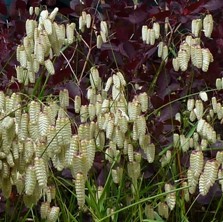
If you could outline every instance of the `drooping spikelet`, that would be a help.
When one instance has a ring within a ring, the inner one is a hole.
[[[174,186],[170,184],[166,183],[164,187],[165,187],[165,192],[169,192],[171,193],[168,193],[166,196],[166,202],[168,206],[170,209],[171,210],[173,210],[176,204],[176,193],[173,191],[174,190]],[[174,192],[172,192],[170,191],[172,191]]]
[[[187,177],[189,189],[189,191],[192,195],[193,194],[195,193],[198,182],[198,177],[195,176],[193,171],[190,167],[187,172]]]
[[[45,67],[48,72],[50,75],[54,75],[55,73],[54,65],[53,64],[51,60],[49,59],[48,58],[45,62]]]
[[[97,48],[100,49],[103,43],[103,41],[101,35],[97,35],[97,39],[96,44]]]
[[[207,14],[203,20],[204,35],[209,38],[210,38],[213,30],[213,18],[211,14]]]
[[[77,198],[78,205],[81,209],[84,205],[85,201],[85,179],[82,173],[77,173],[75,183],[76,194]]]
[[[66,32],[67,40],[68,44],[72,44],[74,41],[75,40],[74,35],[74,31],[76,27],[75,23],[70,23],[72,24],[67,24],[66,28]]]
[[[49,19],[53,22],[56,17],[59,10],[58,6],[57,8],[56,6],[51,13],[50,12]]]
[[[167,204],[163,202],[159,202],[158,207],[158,212],[160,216],[166,218],[164,219],[168,219],[169,215],[169,209]]]
[[[193,65],[198,68],[202,68],[203,59],[202,50],[200,46],[201,45],[192,45],[191,48],[191,60]]]
[[[36,176],[39,186],[43,188],[47,187],[47,174],[45,164],[43,158],[39,158],[37,156],[34,160],[34,165]]]
[[[26,171],[25,178],[25,191],[26,195],[32,195],[35,189],[36,183],[36,179],[35,170],[33,166],[29,166]]]
[[[95,89],[99,88],[100,82],[101,84],[101,80],[100,78],[98,69],[96,67],[92,67],[90,70],[90,79],[91,87],[93,88],[97,88]]]
[[[163,61],[166,63],[167,63],[168,59],[168,52],[169,54],[167,45],[164,45],[163,48],[162,52],[162,56],[161,56]]]
[[[202,70],[203,72],[207,72],[209,67],[209,65],[212,61],[213,63],[213,57],[209,49],[207,48],[203,48],[202,51],[202,59],[203,57]]]
[[[190,168],[193,172],[195,177],[199,177],[203,169],[204,164],[204,160],[203,153],[202,151],[192,151],[192,153],[190,155]]]
[[[142,28],[142,32],[141,30],[142,34],[142,41],[145,42],[146,42],[147,36],[147,29],[148,29],[147,25],[143,25]]]
[[[182,49],[180,49],[178,53],[178,56],[179,66],[181,70],[182,71],[186,71],[188,67],[188,60],[189,62],[188,58],[189,56],[187,51]]]
[[[172,64],[175,72],[176,70],[176,72],[179,71],[180,66],[179,63],[179,58],[177,57],[172,59]]]
[[[51,207],[47,216],[47,221],[50,222],[56,222],[58,220],[60,208],[55,206],[52,207],[52,209]]]
[[[154,22],[153,25],[153,29],[155,33],[155,39],[158,39],[160,35],[160,26],[158,22]]]
[[[40,207],[40,211],[41,219],[46,219],[49,213],[50,207],[50,203],[48,202],[42,202]]]
[[[163,52],[164,42],[160,41],[162,42],[159,42],[158,47],[158,57],[160,57],[161,59]]]
[[[208,160],[205,165],[204,168],[204,170],[200,177],[199,182],[199,190],[202,195],[206,195],[208,192],[210,188],[214,184],[216,179],[217,179],[219,165],[218,161],[214,160],[215,161]]]
[[[202,27],[202,20],[200,19],[195,19],[193,20],[192,21],[192,25],[191,30],[195,37],[199,37]]]
[[[146,112],[148,110],[149,102],[148,94],[146,92],[142,92],[144,93],[140,93],[138,96],[138,99],[140,103],[142,112]]]

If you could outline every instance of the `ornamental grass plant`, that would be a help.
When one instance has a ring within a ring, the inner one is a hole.
[[[223,100],[222,23],[222,2],[210,0],[198,1],[154,1],[149,4],[145,1],[71,1],[69,6],[62,1],[27,1],[15,0],[17,12],[10,12],[10,17],[1,19],[0,47],[2,54],[0,60],[1,79],[0,90],[0,166],[1,212],[0,221],[148,221],[222,221],[223,161],[222,140]],[[0,13],[6,15],[4,4],[2,3]]]

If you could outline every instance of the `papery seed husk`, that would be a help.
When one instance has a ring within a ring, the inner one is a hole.
[[[149,27],[147,30],[147,35],[145,36],[147,36],[146,40],[146,44],[150,44],[150,38],[151,34],[150,36],[151,29]]]
[[[145,42],[146,42],[147,36],[147,29],[148,29],[147,25],[143,25],[142,28],[142,32],[141,30],[142,34],[142,41]]]
[[[165,44],[163,47],[162,58],[162,59],[166,64],[168,60],[168,48]]]
[[[192,36],[188,35],[187,35],[185,40],[188,45],[191,46],[192,44],[191,45],[192,41]]]
[[[36,16],[38,16],[40,12],[40,8],[38,7],[34,7],[34,11]]]
[[[160,57],[161,59],[163,52],[163,50],[164,42],[160,41],[162,42],[159,42],[158,47],[158,57]]]
[[[105,21],[101,21],[100,26],[101,31],[105,34],[105,37],[108,37],[108,31],[107,22]]]
[[[58,6],[57,8],[56,6],[51,13],[50,12],[49,19],[53,22],[56,17],[59,10]]]
[[[45,61],[45,66],[47,70],[50,75],[54,75],[55,73],[54,65],[53,64],[51,60],[49,59]]]
[[[150,43],[150,45],[154,45],[155,43],[155,38],[156,40],[155,33],[154,29],[151,29],[149,33],[150,35],[150,39],[149,37]]]
[[[91,27],[91,16],[92,15],[88,14],[86,16],[86,27],[89,28]]]
[[[70,23],[72,24],[67,24],[66,29],[66,33],[68,44],[72,44],[73,43],[75,38],[74,37],[74,31],[76,26],[75,23]]]
[[[100,49],[103,43],[103,41],[101,35],[97,35],[97,40],[96,44],[98,49]]]
[[[199,96],[201,99],[201,100],[205,102],[208,101],[208,97],[206,92],[205,91],[201,91],[199,94]]]
[[[153,29],[155,32],[155,38],[158,39],[160,35],[160,26],[158,22],[154,22],[156,23],[153,23]]]
[[[81,30],[81,32],[84,32],[85,22],[84,18],[82,17],[84,16],[80,16],[79,19],[79,30]]]
[[[203,20],[204,34],[206,37],[210,38],[213,30],[213,18],[211,14],[207,14]]]
[[[176,58],[174,58],[172,59],[172,63],[174,70],[174,71],[178,72],[180,67],[179,62],[179,60],[177,56]]]
[[[194,99],[188,99],[187,102],[187,109],[188,111],[192,111],[194,109],[195,101]]]
[[[122,86],[126,86],[126,82],[124,77],[122,73],[119,71],[117,72],[116,73],[116,74],[119,78]]]
[[[44,27],[48,35],[51,35],[52,33],[52,23],[50,19],[44,19],[43,22]]]
[[[203,72],[207,72],[209,67],[209,65],[212,60],[211,57],[212,59],[211,51],[210,53],[209,49],[205,48],[202,48],[202,54],[203,58],[202,69]]]
[[[186,50],[180,50],[178,53],[178,58],[179,64],[181,71],[186,71],[188,67],[188,54]]]
[[[26,33],[29,38],[33,38],[34,34],[35,24],[34,20],[30,19],[27,19],[26,22],[26,26],[25,24],[26,29]]]

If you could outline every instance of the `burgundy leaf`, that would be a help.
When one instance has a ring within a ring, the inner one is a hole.
[[[118,65],[122,66],[123,64],[123,59],[119,52],[115,51],[114,52],[110,51],[108,52],[108,56],[110,60],[110,61],[114,62],[115,65],[116,61]]]
[[[222,39],[217,39],[216,42],[218,46],[218,47],[221,51],[223,54],[223,39],[221,38]]]
[[[85,3],[86,7],[94,7],[98,5],[98,1],[92,0],[85,0]]]
[[[204,0],[199,0],[201,1],[198,1],[189,5],[190,6],[185,7],[183,11],[183,15],[186,15],[198,13],[204,8]]]
[[[141,60],[142,62],[141,58],[134,58],[134,59],[129,61],[129,62],[125,64],[125,68],[123,69],[130,71],[128,72],[132,72],[139,68],[141,65]]]
[[[7,8],[5,3],[4,0],[1,0],[0,3],[0,14],[5,15],[7,15],[8,11],[7,13]]]
[[[134,57],[135,57],[136,52],[134,47],[133,46],[130,42],[124,42],[119,45],[120,53],[130,59]]]
[[[34,7],[39,6],[42,1],[43,0],[29,0],[29,5],[33,6]]]
[[[163,100],[157,95],[153,95],[151,98],[151,102],[154,108],[155,109],[156,109],[162,106],[163,104]]]
[[[79,5],[80,5],[80,1],[78,0],[71,0],[70,3],[70,8],[74,10],[75,10],[76,6]]]
[[[169,95],[174,92],[178,90],[180,88],[180,84],[178,83],[173,83],[169,85],[169,86],[162,90],[164,91],[161,91],[160,89],[160,96],[164,98],[165,96]]]
[[[165,96],[164,94],[166,94],[165,92],[170,82],[170,75],[169,75],[165,72],[161,72],[159,75],[157,82],[157,94],[162,98],[166,97]]]
[[[154,46],[147,51],[146,52],[144,57],[148,58],[147,59],[151,57],[156,51],[157,50],[157,46]]]
[[[153,14],[149,17],[153,17],[157,19],[156,20],[160,21],[158,20],[164,21],[166,17],[170,17],[171,13],[169,10],[168,11],[164,11],[156,13],[157,14]]]
[[[65,88],[67,89],[69,93],[69,97],[74,99],[76,95],[80,95],[81,94],[80,92],[81,90],[79,86],[73,81],[67,81],[69,82],[65,82],[64,87]]]
[[[119,46],[112,42],[108,42],[110,43],[103,43],[101,49],[102,51],[106,50],[110,50],[117,51],[118,53],[119,49]]]
[[[210,11],[215,11],[213,10],[221,9],[223,6],[223,1],[221,0],[212,0],[208,1],[206,4],[205,3],[203,7]]]
[[[140,23],[145,20],[145,19],[148,15],[148,13],[141,8],[143,7],[139,8],[138,8],[132,12],[129,16],[129,21],[134,24],[136,24]]]
[[[133,27],[131,23],[125,20],[117,20],[116,23],[116,28],[115,30],[117,39],[120,41],[128,41],[130,38],[133,32]]]
[[[166,106],[162,109],[160,113],[160,118],[158,119],[162,122],[163,122],[169,119],[173,119],[176,113],[179,112],[180,104],[182,103],[178,102],[174,102],[174,103],[169,104],[171,105]]]
[[[26,9],[27,3],[26,1],[21,0],[17,0],[16,3],[16,8],[23,9],[23,10]]]
[[[173,1],[171,2],[169,7],[172,13],[179,14],[181,15],[182,13],[182,6],[179,2]]]
[[[207,205],[211,203],[214,200],[212,199],[218,197],[220,198],[222,194],[222,192],[219,186],[220,185],[216,183],[212,186],[211,187],[209,191],[206,196],[199,195],[197,199],[197,202],[203,205]]]

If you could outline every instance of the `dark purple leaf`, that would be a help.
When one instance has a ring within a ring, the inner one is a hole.
[[[221,9],[223,6],[223,1],[221,0],[212,0],[208,1],[206,4],[205,3],[203,7],[210,11],[215,11],[213,10]]]
[[[81,14],[79,13],[75,13],[72,9],[67,7],[62,7],[64,8],[60,8],[60,13],[66,16],[71,16],[75,18],[76,18]],[[66,19],[64,17],[60,20],[64,21]]]
[[[184,7],[183,15],[188,15],[198,13],[204,8],[204,0],[199,0],[201,1],[198,1],[194,3],[191,4],[185,8]]]
[[[5,0],[1,0],[0,3],[0,14],[5,15],[7,15],[8,12],[7,11],[6,5],[4,1]]]
[[[154,108],[155,109],[156,109],[162,106],[163,104],[163,100],[157,95],[153,95],[151,98],[151,102]]]
[[[159,75],[157,82],[157,93],[162,99],[164,98],[166,94],[165,92],[170,82],[170,75],[165,72],[161,72]]]
[[[198,196],[197,201],[199,203],[203,205],[207,205],[211,203],[213,200],[213,198],[220,197],[221,197],[222,193],[221,188],[220,190],[219,184],[215,183],[210,189],[207,195],[204,196],[200,195]]]
[[[76,95],[81,95],[81,88],[73,81],[67,81],[69,82],[65,82],[65,85],[64,83],[63,88],[66,88],[67,89],[69,93],[69,97],[74,99]]]
[[[175,114],[178,112],[179,112],[180,104],[180,102],[175,102],[163,108],[160,113],[160,118],[158,119],[162,122],[163,122],[169,119],[174,119]]]
[[[15,30],[17,34],[22,35],[24,34],[25,30],[25,23],[23,21],[17,20],[15,22]]]
[[[26,9],[27,3],[26,1],[22,0],[17,0],[16,3],[16,8],[19,9],[17,8],[22,9]]]
[[[125,64],[125,68],[123,69],[130,71],[128,72],[132,72],[139,68],[141,65],[141,60],[142,62],[141,58],[134,58],[134,59],[129,61],[129,62]]]
[[[133,32],[133,25],[129,22],[126,20],[120,20],[116,21],[116,29],[114,30],[116,34],[115,36],[116,36],[119,41],[128,41],[130,38]]]
[[[62,171],[62,176],[67,179],[72,179],[72,175],[70,171],[71,170],[66,169]]]
[[[153,46],[153,47],[146,51],[145,56],[147,59],[151,57],[156,51],[157,50],[157,46]]]
[[[139,8],[138,8],[132,12],[129,16],[129,21],[134,24],[136,24],[140,23],[145,20],[145,19],[148,15],[148,13],[141,8],[143,7]]]
[[[107,43],[103,43],[101,48],[102,52],[104,50],[110,50],[118,52],[119,50],[119,46],[111,41],[112,42]]]
[[[80,1],[78,0],[71,0],[70,3],[70,8],[73,10],[75,10],[77,5],[81,4],[80,3]]]
[[[119,52],[113,51],[115,52],[109,51],[109,54],[108,54],[110,61],[114,62],[115,65],[116,63],[121,66],[123,65],[123,59]]]
[[[124,56],[130,59],[133,59],[131,58],[135,57],[136,51],[132,44],[129,42],[124,42],[119,45],[120,53]]]
[[[163,89],[163,90],[164,91],[160,90],[159,95],[164,98],[165,97],[168,95],[169,95],[176,91],[180,89],[180,84],[178,83],[174,83],[170,85]]]
[[[182,9],[183,11],[182,6],[179,2],[173,1],[171,1],[169,8],[171,11],[171,12],[176,14],[177,16],[177,14],[180,15],[182,14]]]
[[[98,5],[98,1],[96,0],[86,0],[84,1],[87,8],[88,7],[96,7]]]
[[[158,20],[159,22],[159,20],[164,22],[164,21],[166,17],[170,17],[171,13],[169,10],[168,11],[164,11],[156,13],[157,14],[153,14],[149,17],[153,17],[157,19],[155,20]]]

